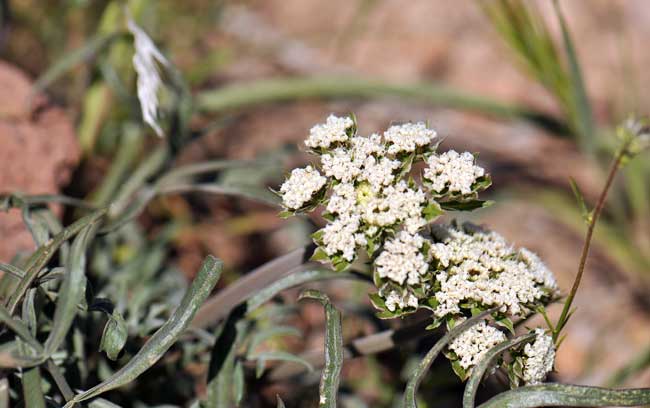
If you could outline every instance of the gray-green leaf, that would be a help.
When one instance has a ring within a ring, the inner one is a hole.
[[[109,359],[116,360],[127,341],[128,332],[126,323],[120,313],[115,309],[105,325],[100,343],[100,351],[105,351]]]
[[[306,290],[301,293],[299,300],[306,299],[314,299],[320,301],[325,308],[326,320],[325,362],[319,387],[319,408],[332,408],[336,407],[341,370],[343,363],[343,344],[342,335],[341,314],[331,303],[328,297],[324,294],[315,290]]]
[[[596,387],[574,385],[556,384],[551,383],[538,385],[522,387],[502,393],[482,404],[477,408],[531,408],[549,406],[592,407],[621,406],[640,406],[650,404],[650,388],[636,389],[627,389],[619,390]]]
[[[97,396],[105,392],[122,386],[132,381],[156,363],[163,355],[178,339],[189,325],[197,310],[209,295],[220,277],[223,265],[221,261],[212,256],[208,256],[204,261],[199,273],[186,293],[177,309],[172,315],[151,337],[134,357],[124,366],[105,381],[94,387],[79,394],[64,407],[70,408],[74,404]]]

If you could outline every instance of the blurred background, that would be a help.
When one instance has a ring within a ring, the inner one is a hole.
[[[30,194],[64,194],[105,204],[158,145],[169,142],[171,167],[212,159],[261,160],[265,166],[221,173],[218,180],[277,187],[288,170],[309,160],[300,147],[311,126],[331,114],[355,113],[362,134],[382,131],[393,121],[427,121],[445,140],[441,148],[479,152],[479,162],[493,174],[493,186],[487,195],[498,203],[471,215],[473,220],[538,253],[555,273],[565,293],[573,281],[586,228],[568,178],[575,178],[589,206],[595,205],[616,143],[615,127],[631,114],[644,115],[650,96],[650,9],[644,0],[560,2],[561,15],[551,1],[353,0],[177,1],[5,0],[0,2],[0,191]],[[559,350],[555,377],[560,381],[595,385],[650,386],[650,161],[646,154],[625,167],[611,193],[564,342]],[[155,198],[136,221],[147,238],[172,225],[165,262],[190,279],[208,252],[223,259],[227,269],[221,288],[256,266],[306,243],[320,221],[317,216],[281,220],[275,208],[249,200],[214,194],[193,193]],[[176,68],[163,79],[173,90],[161,98],[168,141],[162,143],[150,129],[133,125],[140,121],[132,66],[132,39],[125,35],[125,6]],[[427,342],[413,343],[406,348],[345,362],[343,392],[354,403],[388,407],[404,385],[403,377],[416,351],[426,351]],[[346,340],[398,323],[374,322],[362,287],[350,292],[349,284],[332,282],[322,285],[343,311]],[[35,247],[17,209],[0,213],[0,261],[8,262],[17,254]],[[306,305],[291,319],[306,335],[281,344],[295,352],[321,348],[323,320],[320,306]],[[297,406],[291,380],[262,383],[260,404],[272,404],[277,392],[289,406]],[[421,389],[455,390],[456,379],[442,363]],[[56,214],[69,221],[75,211],[56,206]],[[556,318],[560,308],[557,304],[549,309]]]

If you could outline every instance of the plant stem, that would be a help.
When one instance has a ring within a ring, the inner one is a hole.
[[[620,168],[623,159],[627,153],[630,142],[626,142],[620,149],[615,158],[610,168],[605,185],[599,197],[595,208],[591,217],[582,250],[577,274],[570,292],[566,300],[562,311],[555,328],[553,335],[553,339],[556,344],[560,333],[566,324],[569,317],[570,310],[581,281],[584,271],[591,244],[592,239],[596,224],[604,206],[608,194],[616,174]]]

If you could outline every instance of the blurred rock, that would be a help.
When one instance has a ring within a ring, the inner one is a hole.
[[[80,158],[81,152],[76,139],[72,122],[62,109],[47,104],[47,100],[42,96],[36,96],[30,103],[31,81],[21,71],[6,63],[0,61],[0,135],[0,192],[19,192],[27,194],[51,194],[59,192],[61,187],[69,182],[72,172]],[[19,251],[32,249],[34,245],[28,231],[23,227],[19,210],[12,210],[7,213],[0,213],[0,235],[3,239],[0,245],[0,261],[7,262]]]

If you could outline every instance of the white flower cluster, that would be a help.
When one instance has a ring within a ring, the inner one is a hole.
[[[343,216],[327,224],[323,231],[322,239],[325,252],[331,256],[339,253],[346,261],[351,262],[355,256],[357,246],[365,245],[367,241],[363,233],[358,233],[360,224],[358,215],[350,214],[344,214]]]
[[[477,193],[490,185],[490,179],[484,169],[476,165],[474,156],[468,152],[460,153],[452,150],[438,155],[434,147],[435,132],[421,122],[392,126],[381,135],[359,136],[353,119],[331,115],[324,124],[313,126],[305,143],[310,153],[320,156],[319,170],[311,166],[293,171],[280,190],[287,214],[313,210],[320,204],[326,209],[322,216],[329,222],[312,236],[318,247],[311,259],[331,263],[335,270],[343,270],[351,264],[361,250],[366,250],[373,266],[373,277],[379,291],[370,297],[383,318],[401,316],[423,307],[432,310],[435,323],[464,320],[472,311],[498,307],[499,319],[511,316],[526,316],[537,304],[549,302],[559,290],[553,275],[536,255],[525,249],[515,249],[496,233],[484,231],[469,225],[432,226],[425,230],[425,226],[445,208],[456,208],[477,198]],[[483,321],[454,338],[448,349],[459,358],[457,363],[466,371],[475,365],[488,350],[507,339],[504,333]],[[538,333],[537,341],[520,352],[524,362],[524,380],[530,383],[541,381],[552,368],[554,353],[552,341]],[[411,166],[425,164],[421,179],[410,177]]]
[[[430,156],[427,161],[429,167],[424,170],[424,178],[431,183],[431,189],[438,193],[447,192],[467,195],[472,193],[472,185],[481,177],[485,175],[484,169],[474,164],[475,160],[474,156],[468,152],[464,152],[461,154],[453,150],[437,155]]]
[[[400,222],[404,224],[404,228],[413,234],[427,223],[421,212],[426,200],[426,194],[419,188],[410,188],[406,182],[403,180],[394,185],[390,185],[385,188],[377,195],[372,189],[361,199],[358,205],[358,209],[363,219],[369,224],[382,227],[393,225]]]
[[[129,17],[127,23],[128,28],[134,37],[134,45],[135,53],[133,57],[133,65],[137,75],[137,92],[142,112],[143,120],[153,128],[158,136],[162,137],[163,133],[158,123],[158,91],[162,84],[158,70],[157,63],[168,67],[169,63],[144,30],[137,25],[133,19]]]
[[[524,355],[525,355],[523,371],[523,378],[526,384],[532,385],[542,383],[546,378],[547,374],[553,370],[555,355],[555,347],[552,337],[546,333],[544,329],[538,328],[535,330],[536,336],[535,341],[531,344],[526,344],[524,348]]]
[[[461,304],[471,300],[485,307],[499,307],[500,311],[516,315],[524,314],[523,306],[541,301],[556,291],[557,285],[551,273],[537,256],[526,250],[517,251],[507,244],[504,238],[494,232],[477,231],[470,233],[452,226],[438,229],[437,234],[446,236],[439,242],[430,246],[430,255],[438,264],[438,271],[435,276],[440,288],[435,294],[438,305],[434,311],[435,316],[440,317],[461,313]]]
[[[401,286],[405,281],[410,285],[415,285],[419,283],[421,275],[426,273],[429,266],[421,250],[424,243],[424,238],[419,235],[411,235],[406,231],[402,231],[393,239],[387,240],[385,244],[384,251],[379,255],[375,261],[375,265],[378,275],[383,278],[387,278]]]
[[[389,311],[394,312],[397,308],[401,309],[408,308],[418,308],[418,299],[414,295],[407,291],[404,295],[400,294],[397,290],[391,290],[386,297],[385,302],[386,307]]]
[[[457,355],[459,363],[463,369],[467,370],[471,368],[479,362],[488,350],[507,339],[504,333],[483,321],[464,331],[453,340],[448,348]]]
[[[347,130],[354,126],[354,121],[349,117],[337,117],[331,114],[327,119],[325,124],[316,125],[311,129],[309,138],[305,141],[305,145],[311,148],[328,148],[331,144],[348,140]]]
[[[422,160],[424,153],[433,154],[430,144],[437,134],[422,123],[392,126],[383,135],[373,134],[368,137],[357,135],[353,120],[330,115],[325,123],[313,127],[305,143],[311,152],[320,156],[320,165],[323,175],[311,167],[294,170],[289,178],[280,189],[284,205],[290,212],[312,207],[306,204],[317,204],[313,198],[327,183],[332,186],[330,194],[322,201],[332,219],[318,234],[317,240],[321,250],[331,259],[339,258],[351,263],[359,249],[367,246],[369,240],[374,240],[379,235],[381,240],[385,239],[381,233],[385,227],[394,232],[406,230],[412,237],[427,223],[423,211],[429,199],[426,192],[415,183],[406,181],[403,175],[409,171],[415,155],[408,159],[397,155],[403,153],[418,155],[418,160]]]
[[[291,175],[281,187],[280,191],[284,205],[290,209],[299,209],[306,203],[313,198],[314,194],[321,190],[327,181],[326,177],[321,176],[320,173],[311,166],[292,170]]]
[[[391,154],[403,153],[404,152],[409,153],[414,151],[418,148],[429,144],[437,135],[435,131],[427,128],[423,122],[391,126],[384,134],[384,138],[388,144],[388,153]]]

